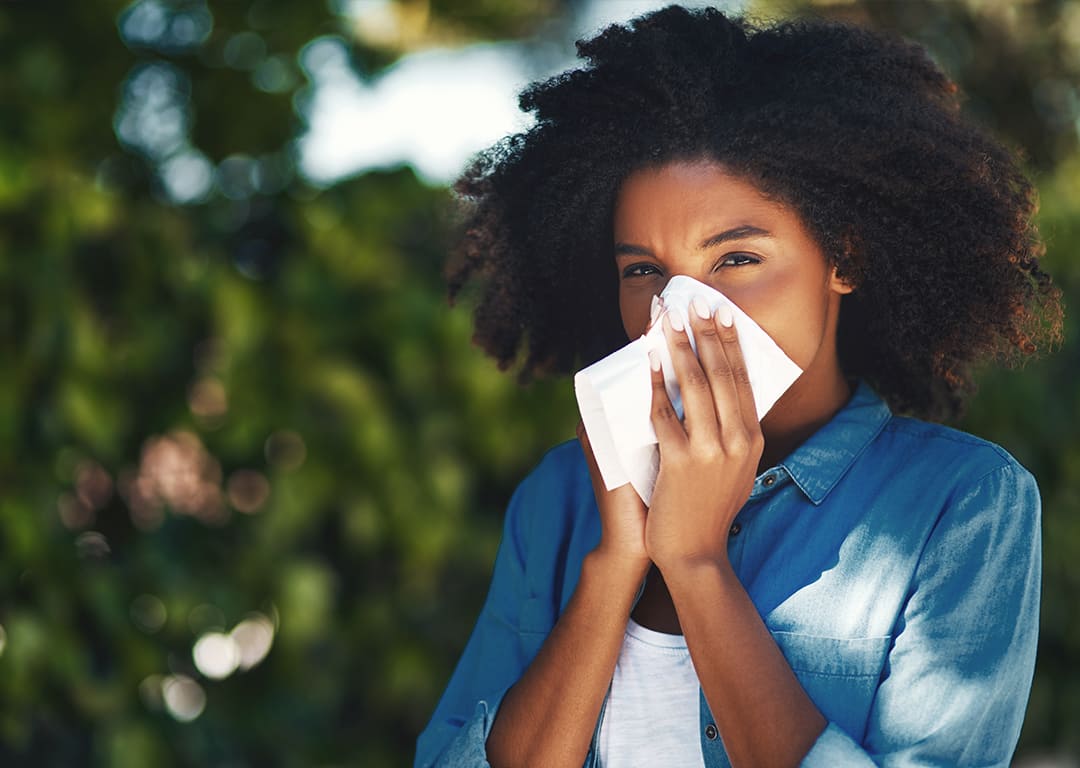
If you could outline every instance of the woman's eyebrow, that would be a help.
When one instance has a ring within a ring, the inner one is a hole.
[[[703,240],[699,246],[699,249],[703,250],[730,240],[742,239],[750,237],[773,237],[772,233],[759,227],[752,225],[741,225],[713,235]]]
[[[699,244],[698,249],[703,250],[729,241],[753,237],[774,237],[773,233],[754,225],[741,225],[712,235],[704,240]],[[614,246],[614,256],[653,256],[652,251],[647,248],[626,243],[616,242]]]
[[[642,247],[625,243],[616,242],[614,246],[614,253],[617,258],[621,256],[644,256],[649,257],[653,256],[652,251],[647,248]]]

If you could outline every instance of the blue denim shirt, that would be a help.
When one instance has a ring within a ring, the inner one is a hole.
[[[738,514],[739,534],[730,536],[729,553],[735,570],[801,684],[829,723],[802,763],[806,766],[1007,766],[1017,743],[1032,679],[1036,649],[1041,568],[1039,495],[1033,476],[1000,447],[947,427],[895,416],[869,387],[861,383],[849,403],[783,462],[757,476],[750,498]],[[472,635],[432,719],[418,740],[415,766],[487,766],[485,742],[502,697],[529,665],[572,595],[584,556],[599,542],[600,524],[582,449],[573,440],[551,450],[511,497],[489,594]],[[730,765],[702,695],[699,733],[705,764],[710,768]],[[595,741],[585,766],[597,763]]]

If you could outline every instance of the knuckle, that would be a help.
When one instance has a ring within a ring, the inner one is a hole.
[[[708,464],[717,462],[723,458],[723,452],[718,444],[712,442],[708,442],[703,444],[693,445],[693,452],[695,459]]]
[[[726,453],[733,456],[743,457],[750,453],[750,440],[744,431],[738,430],[735,434],[728,436],[725,442]]]
[[[708,380],[703,371],[699,368],[693,368],[685,374],[683,387],[692,388],[704,389],[708,387]]]
[[[732,369],[725,359],[720,361],[715,361],[710,368],[711,375],[716,378],[725,379],[732,376]]]
[[[737,383],[741,385],[750,386],[750,379],[748,370],[745,365],[740,365],[732,368],[732,374]]]
[[[677,419],[677,415],[669,402],[661,401],[653,403],[652,410],[653,418],[657,420],[666,421]]]
[[[715,339],[720,336],[714,323],[703,320],[701,323],[700,327],[695,327],[695,333],[698,338],[710,338]]]
[[[677,350],[681,352],[688,352],[693,354],[693,350],[688,337],[685,333],[677,335],[671,342],[672,346]]]
[[[677,476],[681,475],[692,458],[691,453],[685,446],[679,445],[670,445],[662,449],[661,461],[665,463],[669,470],[674,470],[674,474]]]

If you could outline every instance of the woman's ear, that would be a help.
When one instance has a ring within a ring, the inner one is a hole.
[[[847,278],[840,275],[836,266],[834,266],[831,271],[829,281],[829,289],[840,294],[851,294],[856,288]]]
[[[840,271],[840,264],[853,264],[853,257],[858,251],[858,246],[859,241],[853,229],[847,228],[840,239],[841,251],[833,255],[829,279],[829,289],[839,294],[850,294],[856,290],[856,282]]]

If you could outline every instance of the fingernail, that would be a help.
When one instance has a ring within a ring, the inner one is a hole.
[[[661,363],[660,356],[657,350],[651,348],[648,352],[648,357],[651,370],[657,373],[661,368]]]
[[[650,311],[650,324],[655,324],[656,321],[661,311],[661,304],[658,296],[654,295],[652,299]]]
[[[691,305],[698,316],[702,319],[709,319],[711,314],[707,303],[704,298],[696,294],[691,301]]]
[[[682,332],[684,329],[684,322],[681,316],[681,313],[677,311],[669,311],[666,315],[672,329],[677,332]]]
[[[717,316],[721,325],[725,327],[730,327],[733,325],[734,317],[731,309],[727,304],[722,304],[717,311]]]

